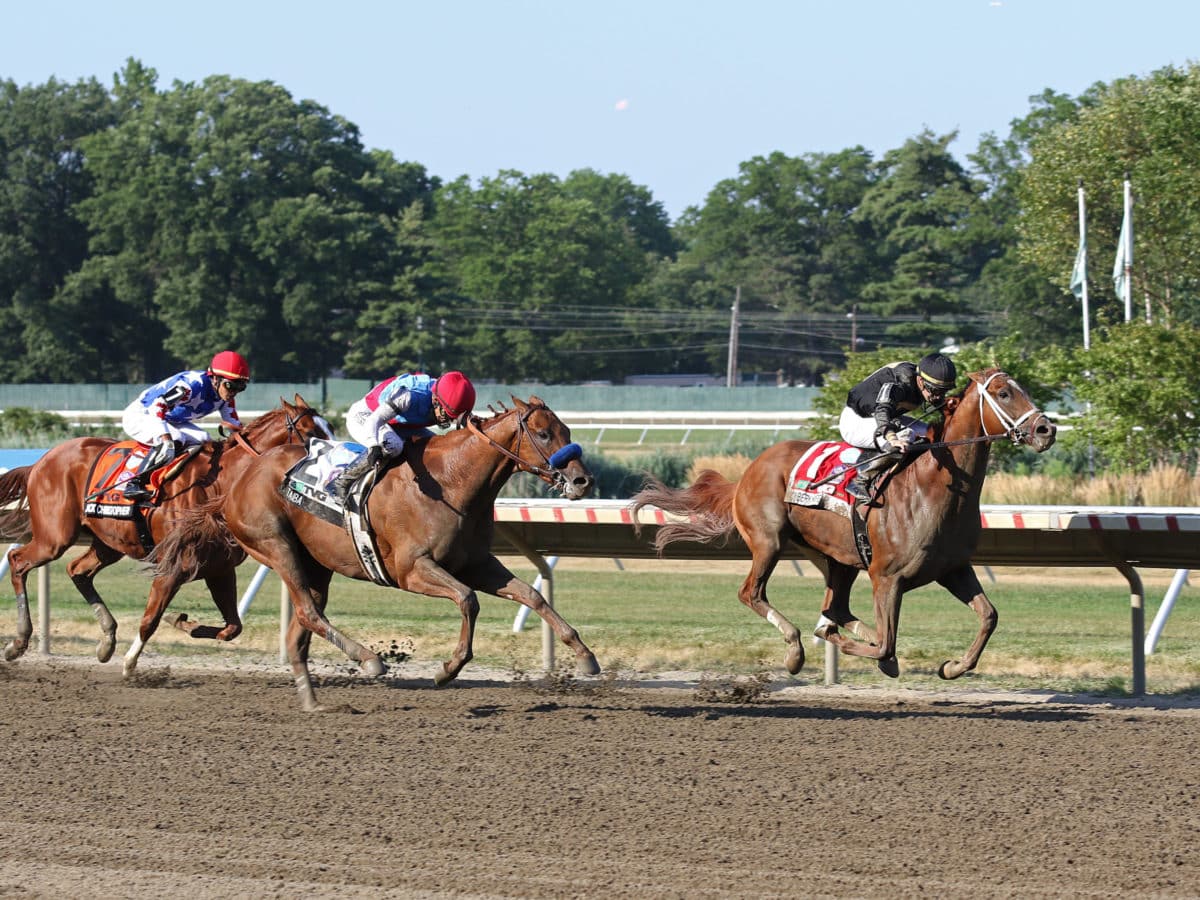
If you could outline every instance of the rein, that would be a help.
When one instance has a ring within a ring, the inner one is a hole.
[[[291,444],[299,431],[299,423],[306,417],[315,417],[316,413],[314,409],[307,409],[295,416],[285,410],[285,423],[287,435],[287,443]],[[242,430],[233,432],[229,441],[236,446],[241,446],[257,457],[263,455],[250,442]]]
[[[533,474],[553,487],[566,483],[566,476],[530,437],[529,442],[545,463],[545,467],[527,462],[518,455],[493,439],[481,429],[479,417],[472,416],[467,419],[467,427],[469,431],[483,439],[495,450],[515,463],[519,470]],[[545,407],[530,406],[518,419],[518,435],[517,444],[519,448],[522,439],[528,436],[527,418],[537,409]]]

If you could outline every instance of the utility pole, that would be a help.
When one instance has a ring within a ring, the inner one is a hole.
[[[740,284],[735,291],[735,299],[732,308],[727,369],[727,387],[735,387],[737,383],[737,361],[740,294]]]

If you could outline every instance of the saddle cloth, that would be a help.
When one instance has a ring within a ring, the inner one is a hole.
[[[344,508],[333,492],[333,484],[341,473],[365,448],[359,443],[310,438],[307,449],[307,456],[298,461],[286,474],[281,489],[284,497],[294,505],[333,524],[342,525],[344,520]]]
[[[860,448],[841,442],[826,441],[816,443],[801,456],[794,466],[789,476],[784,501],[793,504],[830,510],[849,518],[853,500],[846,492],[846,486],[858,472],[855,466],[861,452]]]
[[[380,558],[366,510],[365,499],[374,484],[377,470],[373,468],[351,485],[345,505],[338,499],[333,489],[333,483],[341,473],[365,449],[361,444],[312,438],[309,442],[307,456],[298,461],[286,474],[280,490],[286,500],[304,511],[345,529],[352,539],[365,572],[375,584],[394,586]]]
[[[114,443],[101,453],[93,463],[87,480],[83,511],[87,517],[129,519],[134,515],[135,502],[126,498],[123,493],[124,483],[135,475],[150,448],[145,444],[130,439]],[[151,492],[150,503],[157,502],[160,488],[163,483],[177,474],[196,453],[192,451],[180,454],[172,463],[151,473],[147,486]]]

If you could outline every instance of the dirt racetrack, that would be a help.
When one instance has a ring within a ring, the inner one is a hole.
[[[125,684],[118,665],[32,656],[0,666],[0,717],[3,721],[0,852],[0,896],[9,897],[880,897],[1195,896],[1200,893],[1200,708],[1176,701],[1172,707],[1026,694],[940,694],[789,685],[762,693],[712,682],[503,682],[469,669],[460,681],[442,690],[404,670],[373,683],[327,671],[318,683],[319,698],[340,711],[303,715],[283,668],[223,670],[161,667]]]

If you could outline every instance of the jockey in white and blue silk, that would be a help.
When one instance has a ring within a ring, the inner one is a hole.
[[[193,422],[217,411],[228,430],[237,431],[243,427],[236,410],[235,396],[246,388],[249,380],[249,367],[244,358],[232,351],[223,351],[215,356],[207,370],[191,370],[179,373],[145,389],[124,411],[121,425],[131,437],[151,447],[135,476],[125,483],[124,496],[133,499],[143,499],[151,495],[145,483],[151,472],[170,463],[186,446],[203,443],[209,439],[208,433]]]

